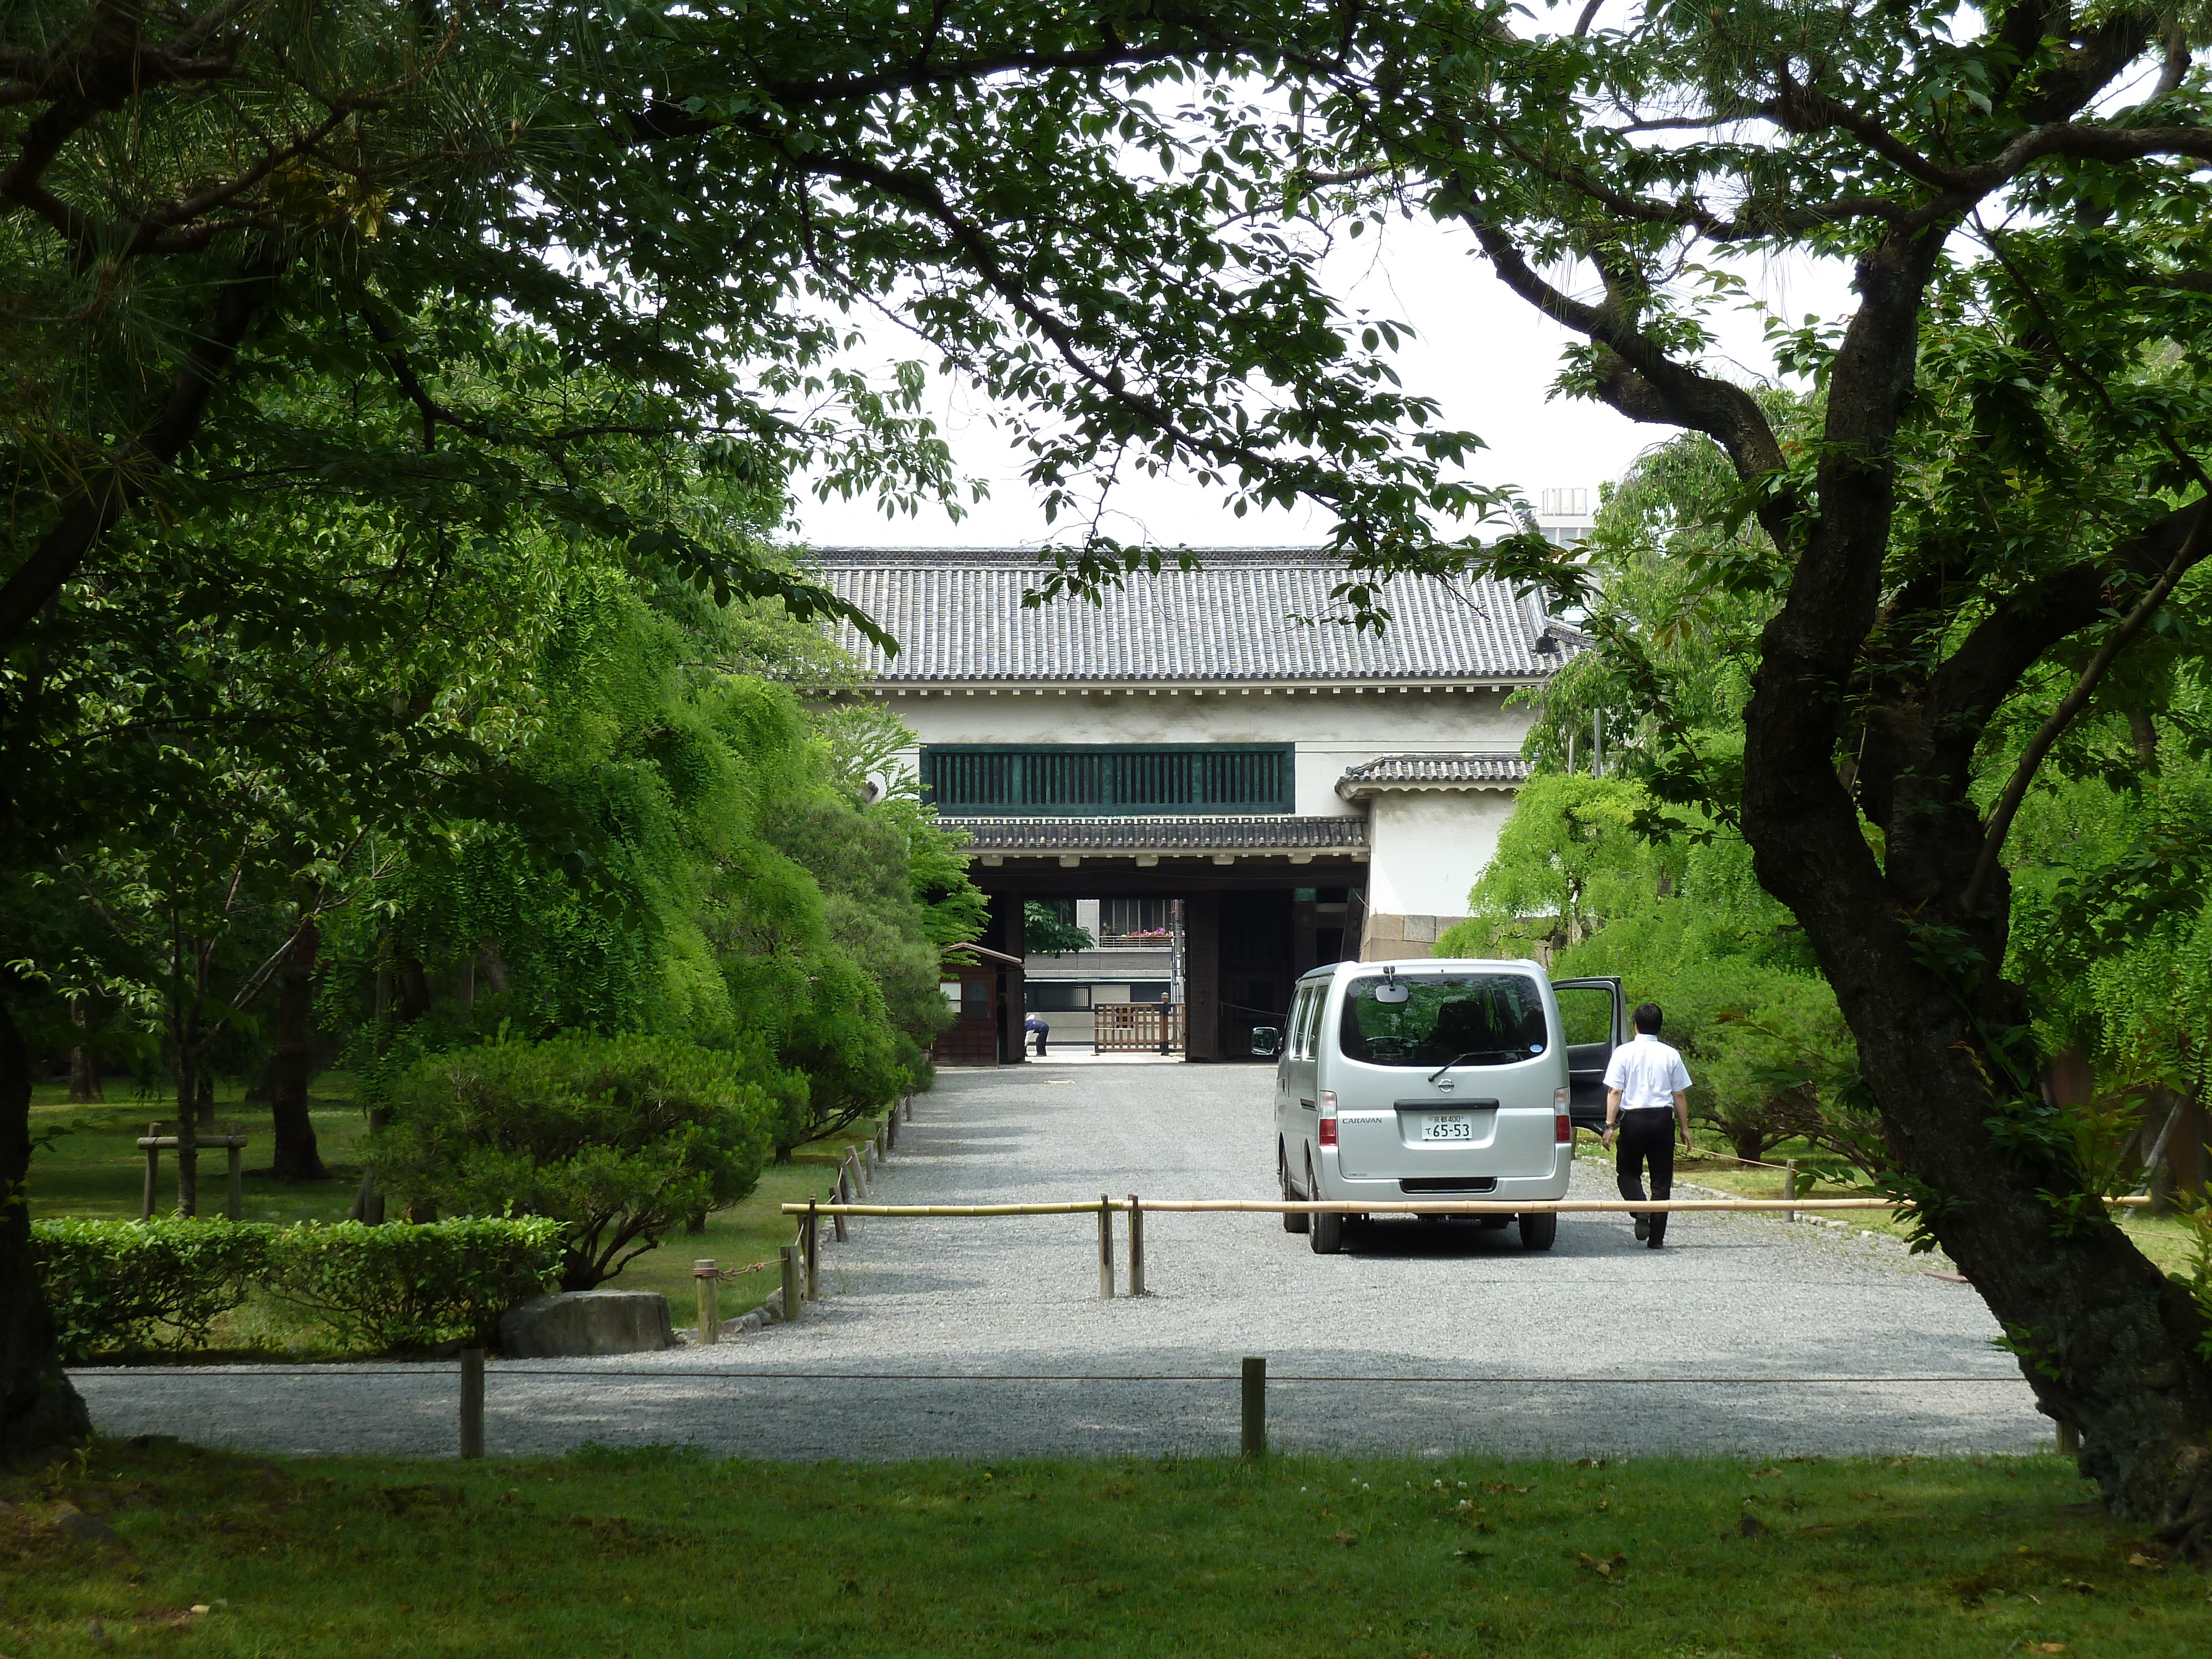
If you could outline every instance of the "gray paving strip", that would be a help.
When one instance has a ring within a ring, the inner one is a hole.
[[[583,1444],[693,1443],[718,1455],[800,1459],[1220,1454],[1237,1448],[1239,1357],[1267,1356],[1271,1441],[1284,1449],[1383,1453],[1837,1455],[2033,1451],[2051,1437],[1983,1302],[1889,1243],[1765,1218],[1676,1216],[1662,1252],[1638,1245],[1623,1218],[1564,1216],[1553,1252],[1522,1252],[1511,1231],[1400,1219],[1352,1230],[1346,1255],[1319,1258],[1271,1215],[1153,1214],[1146,1220],[1148,1296],[1098,1299],[1095,1216],[855,1220],[848,1244],[824,1244],[822,1297],[802,1322],[714,1346],[603,1360],[494,1363],[488,1384],[488,1440],[493,1455],[557,1454]],[[954,1204],[1114,1196],[1272,1196],[1272,1072],[1254,1066],[1102,1067],[1047,1064],[946,1074],[918,1109],[874,1194],[888,1203]],[[452,1365],[167,1368],[76,1372],[100,1427],[274,1452],[447,1456],[456,1449],[457,1383]],[[1576,1194],[1606,1194],[1608,1170],[1589,1159],[1577,1167]],[[1126,1221],[1115,1226],[1116,1276],[1126,1285]]]

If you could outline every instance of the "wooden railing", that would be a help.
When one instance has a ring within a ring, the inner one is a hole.
[[[1094,1053],[1133,1052],[1180,1053],[1183,1050],[1185,1033],[1184,1006],[1180,1004],[1148,1002],[1094,1005]]]

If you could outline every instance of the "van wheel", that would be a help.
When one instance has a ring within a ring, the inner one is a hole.
[[[1558,1215],[1556,1212],[1520,1213],[1516,1217],[1522,1248],[1532,1250],[1548,1250],[1553,1247],[1557,1234]]]
[[[1325,1255],[1340,1253],[1342,1249],[1345,1218],[1341,1212],[1316,1212],[1310,1215],[1310,1246],[1314,1253]],[[1318,1197],[1318,1187],[1309,1165],[1308,1176],[1309,1191]]]
[[[1297,1201],[1297,1195],[1292,1188],[1286,1157],[1282,1148],[1279,1145],[1279,1182],[1283,1199],[1285,1202]],[[1307,1232],[1310,1218],[1307,1214],[1285,1212],[1282,1217],[1284,1229],[1287,1233],[1298,1234]]]

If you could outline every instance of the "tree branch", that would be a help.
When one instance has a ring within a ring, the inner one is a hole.
[[[1781,470],[1784,464],[1782,451],[1755,400],[1741,387],[1709,377],[1674,362],[1632,324],[1603,309],[1574,300],[1540,277],[1514,242],[1471,204],[1460,216],[1473,229],[1498,275],[1506,286],[1543,314],[1615,354],[1626,373],[1610,380],[1601,391],[1607,403],[1634,421],[1674,425],[1709,435],[1729,453],[1741,477],[1748,479]]]
[[[2197,501],[2197,520],[2174,559],[2090,660],[2071,690],[2032,738],[1985,823],[1984,839],[1960,903],[1968,916],[1977,913],[1995,872],[2009,828],[2043,760],[2087,702],[2104,676],[2124,649],[2150,621],[2185,574],[2202,556],[2207,497]]]
[[[74,574],[102,535],[146,494],[151,473],[173,465],[196,436],[214,391],[228,370],[253,319],[274,292],[289,256],[274,238],[268,238],[251,254],[240,271],[221,287],[205,331],[195,341],[154,420],[103,464],[63,503],[59,520],[0,587],[0,648],[15,643],[47,600]]]

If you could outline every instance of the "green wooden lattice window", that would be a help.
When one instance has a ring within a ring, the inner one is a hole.
[[[1144,745],[925,745],[921,757],[923,781],[938,809],[951,816],[1079,816],[1289,813],[1293,806],[1293,749],[1289,744]]]

